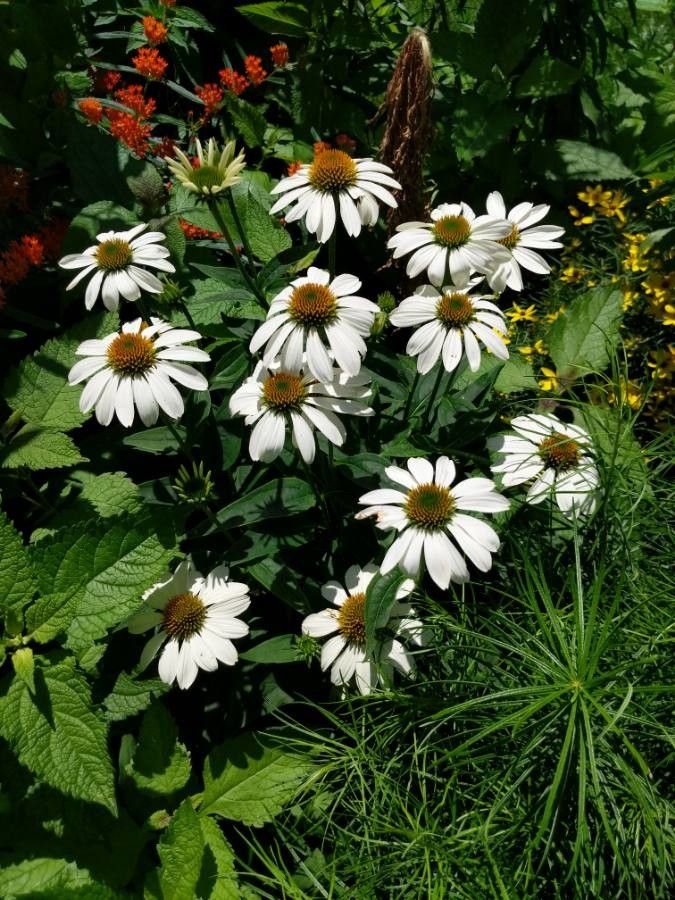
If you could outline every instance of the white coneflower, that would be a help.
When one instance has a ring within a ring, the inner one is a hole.
[[[520,292],[523,288],[521,267],[536,274],[547,274],[551,271],[548,263],[536,250],[561,249],[562,243],[558,240],[564,233],[563,227],[536,224],[550,212],[550,206],[543,204],[536,206],[528,202],[520,203],[507,213],[502,195],[496,191],[489,194],[486,205],[488,214],[501,219],[507,219],[511,224],[511,232],[498,242],[509,251],[509,258],[499,264],[487,275],[490,286],[498,292],[503,291],[505,286]]]
[[[400,184],[391,177],[392,169],[369,158],[354,159],[344,151],[329,149],[318,153],[311,164],[302,166],[296,173],[281,180],[271,193],[282,195],[269,211],[273,216],[293,203],[292,208],[284,214],[287,223],[304,218],[306,228],[322,243],[328,241],[334,230],[338,213],[349,236],[358,236],[363,225],[373,225],[379,216],[378,200],[392,207],[398,206],[395,199],[387,188],[400,189]]]
[[[121,232],[108,231],[97,235],[98,244],[87,248],[83,253],[66,255],[58,263],[62,269],[82,269],[67,285],[66,290],[70,290],[88,276],[92,275],[85,292],[85,306],[89,311],[94,305],[100,292],[105,308],[113,311],[118,308],[120,296],[131,301],[139,299],[142,290],[158,294],[164,290],[164,285],[155,275],[142,267],[146,266],[169,273],[175,272],[175,267],[168,260],[171,251],[158,244],[166,239],[163,232],[144,232],[148,224],[141,224],[127,231]]]
[[[417,368],[420,373],[430,372],[441,355],[446,370],[450,372],[455,370],[465,354],[471,371],[477,371],[481,361],[480,341],[498,358],[504,360],[509,356],[507,347],[500,333],[505,335],[507,331],[504,315],[498,307],[487,299],[488,295],[471,295],[468,291],[470,284],[464,292],[451,288],[438,289],[430,285],[420,286],[413,295],[404,299],[389,317],[391,324],[400,327],[422,326],[414,331],[407,344],[406,351],[410,356],[417,356]]]
[[[172,381],[194,390],[205,390],[208,386],[206,378],[188,363],[210,361],[207,352],[185,344],[202,338],[197,331],[175,328],[160,319],[152,318],[150,326],[139,318],[123,325],[121,332],[115,332],[102,339],[85,340],[76,350],[76,355],[86,357],[73,365],[68,377],[69,384],[74,385],[88,379],[80,398],[80,410],[84,413],[95,407],[95,415],[100,424],[109,425],[115,415],[126,428],[133,424],[135,408],[146,427],[157,422],[160,407],[171,419],[178,419],[184,412],[183,398]]]
[[[279,356],[283,367],[292,370],[300,368],[305,354],[308,369],[320,381],[330,381],[333,376],[333,361],[329,352],[331,351],[339,367],[348,375],[358,375],[366,348],[364,338],[368,336],[379,309],[377,304],[355,294],[361,287],[361,281],[353,275],[342,274],[331,280],[328,272],[311,266],[306,275],[295,280],[275,297],[270,306],[267,319],[256,331],[249,346],[252,353],[266,345],[262,361],[269,365]]]
[[[595,509],[599,475],[594,460],[592,442],[589,433],[579,426],[566,424],[552,414],[531,414],[514,418],[511,423],[514,432],[489,438],[488,447],[505,457],[500,463],[492,466],[492,471],[502,475],[502,483],[505,488],[531,482],[526,497],[527,503],[538,504],[551,495],[564,515],[590,515]]]
[[[412,458],[407,461],[407,470],[393,466],[386,467],[385,473],[390,480],[407,489],[382,488],[363,495],[358,502],[368,507],[356,515],[357,519],[375,516],[377,528],[384,530],[394,529],[401,533],[389,548],[380,568],[384,574],[398,565],[410,576],[418,575],[423,558],[430,576],[439,587],[446,589],[451,581],[463,582],[469,579],[469,572],[457,545],[479,570],[485,572],[492,567],[492,555],[499,547],[499,538],[490,525],[474,516],[464,515],[465,511],[495,514],[507,510],[510,502],[495,490],[495,483],[488,478],[472,477],[459,482],[451,488],[456,476],[455,464],[447,457],[441,455],[434,466],[424,458]]]
[[[439,286],[451,282],[460,288],[464,286],[473,272],[486,273],[492,270],[498,262],[508,258],[509,254],[498,242],[511,232],[511,224],[504,219],[490,215],[476,216],[470,206],[463,202],[458,204],[444,204],[431,211],[431,222],[408,222],[397,227],[397,233],[388,241],[388,247],[394,250],[394,259],[412,253],[406,269],[409,277],[414,278],[426,269],[430,283]]]
[[[167,580],[156,584],[142,596],[146,606],[128,621],[127,626],[130,633],[139,634],[156,628],[160,629],[148,641],[141,655],[140,667],[145,669],[163,646],[158,667],[160,678],[170,685],[175,679],[181,689],[188,689],[195,680],[199,670],[216,671],[219,662],[232,666],[237,662],[238,654],[232,640],[248,635],[248,625],[237,617],[250,606],[249,589],[246,584],[230,581],[227,567],[219,566],[206,577],[196,570],[189,559],[181,563]]]
[[[192,161],[179,149],[175,149],[175,158],[164,157],[171,172],[188,191],[206,196],[217,194],[237,184],[240,180],[240,173],[247,166],[243,150],[235,156],[235,141],[228,142],[220,152],[214,139],[210,138],[207,145],[206,156],[199,138],[194,140],[199,165],[193,165]]]
[[[314,459],[316,447],[314,433],[315,428],[335,445],[342,445],[346,437],[345,427],[337,414],[368,416],[374,411],[363,402],[371,395],[370,378],[363,372],[356,376],[348,376],[336,369],[329,382],[319,382],[302,368],[286,371],[278,361],[268,367],[262,362],[258,363],[254,372],[234,393],[229,401],[231,412],[245,417],[245,424],[253,426],[249,444],[249,452],[253,460],[271,461],[280,454],[284,446],[287,429],[290,425],[294,444],[299,450],[304,461],[310,464]]]
[[[332,684],[345,687],[353,680],[362,695],[370,694],[380,682],[391,683],[394,668],[408,677],[413,671],[412,656],[402,639],[422,646],[424,633],[422,623],[414,617],[415,613],[410,604],[400,602],[412,592],[415,583],[408,578],[398,590],[387,621],[381,627],[394,633],[380,641],[372,654],[366,651],[365,609],[367,587],[378,572],[377,565],[370,563],[362,569],[353,565],[346,573],[343,585],[336,581],[330,581],[321,588],[322,595],[332,606],[305,618],[302,624],[302,632],[315,638],[330,637],[321,650],[321,670],[331,669]]]

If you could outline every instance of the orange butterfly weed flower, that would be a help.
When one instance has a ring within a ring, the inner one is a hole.
[[[141,47],[131,61],[138,72],[143,76],[150,80],[158,80],[163,77],[168,67],[168,61],[164,59],[156,48]]]

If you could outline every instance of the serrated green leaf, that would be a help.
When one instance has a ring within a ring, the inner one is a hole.
[[[140,512],[142,505],[137,487],[131,479],[122,472],[108,472],[98,475],[86,472],[79,472],[74,479],[83,486],[77,501],[87,501],[100,517],[106,518],[127,513],[135,513]]]
[[[630,178],[634,175],[623,162],[617,154],[579,141],[557,140],[556,146],[566,166],[567,174],[574,179],[621,180]]]
[[[200,874],[204,842],[201,825],[189,798],[183,802],[174,815],[158,846],[158,852],[161,862],[161,867],[159,875],[163,900],[184,900],[197,896],[195,890]]]
[[[155,699],[168,691],[171,687],[158,678],[142,679],[138,680],[125,672],[121,672],[116,681],[112,690],[103,701],[104,711],[104,717],[109,721],[121,721],[136,715],[146,709]]]
[[[171,715],[160,702],[155,702],[145,715],[141,724],[139,742],[131,764],[126,767],[126,773],[140,790],[155,795],[172,795],[185,786],[190,777],[191,771],[190,757],[185,747],[177,741],[177,728]]]
[[[62,431],[67,431],[82,424],[88,416],[79,411],[80,390],[69,385],[67,380],[70,369],[78,359],[75,352],[79,344],[86,339],[103,336],[117,329],[118,315],[109,313],[89,315],[84,321],[43,345],[34,355],[26,357],[10,374],[4,385],[5,398],[10,408],[20,414],[23,420],[29,424]]]
[[[204,900],[240,900],[241,896],[236,873],[234,852],[216,822],[207,816],[199,818],[204,842],[204,848],[199,877],[196,889],[196,895]]]
[[[35,693],[31,693],[27,685],[17,678],[13,681],[7,694],[0,703],[0,732],[16,752],[21,763],[46,783],[73,797],[102,805],[116,814],[113,770],[108,751],[105,723],[93,712],[88,684],[69,664],[60,664],[35,671]]]
[[[253,254],[264,263],[268,262],[292,246],[292,241],[290,236],[283,226],[269,214],[266,207],[259,203],[253,196],[249,195],[245,216],[245,229],[248,236]]]
[[[5,866],[0,871],[0,896],[5,898],[42,897],[53,891],[62,891],[75,889],[92,883],[89,874],[78,869],[75,863],[63,859],[47,858],[36,858]],[[61,893],[62,898],[67,895]]]
[[[88,460],[81,454],[69,436],[59,431],[26,425],[15,434],[9,444],[0,451],[0,468],[19,468],[24,467],[36,471],[48,469],[69,467]]]
[[[245,100],[226,90],[223,100],[223,106],[229,113],[233,121],[234,127],[248,147],[255,148],[263,146],[265,137],[266,123],[265,118],[258,108],[249,103]]]
[[[296,634],[286,634],[272,637],[239,654],[241,659],[252,662],[270,664],[296,662],[298,658],[296,647],[297,639]]]
[[[537,382],[531,363],[515,350],[504,363],[497,376],[494,386],[496,391],[506,394],[527,390],[532,390],[536,388]]]
[[[258,487],[244,496],[239,498],[221,510],[217,515],[218,522],[225,528],[241,527],[272,518],[284,518],[311,509],[316,503],[314,492],[310,485],[299,479],[292,477],[276,479]]]
[[[611,349],[617,345],[622,311],[622,299],[620,291],[611,286],[600,286],[576,298],[568,311],[554,322],[548,336],[549,353],[559,374],[569,378],[578,377],[588,371],[601,371],[608,365]]]
[[[272,820],[296,794],[313,769],[313,764],[307,757],[286,749],[279,740],[268,734],[244,734],[218,747],[208,755],[204,769],[204,791],[200,807],[200,813],[210,814],[256,826],[260,826]]]
[[[396,601],[397,593],[408,577],[396,568],[390,572],[384,575],[378,573],[369,584],[366,593],[365,616],[366,644],[366,653],[371,655],[377,644],[376,632],[387,624],[392,607]]]
[[[34,640],[45,643],[67,629],[69,646],[75,649],[86,649],[92,642],[105,635],[108,629],[124,621],[140,605],[142,593],[165,573],[175,547],[175,537],[170,520],[164,515],[143,513],[140,517],[123,516],[118,518],[84,522],[44,539],[31,550],[42,597],[27,611],[26,622]]]
[[[31,600],[36,588],[36,581],[29,552],[25,546],[21,537],[7,518],[2,510],[0,510],[0,614],[4,615],[10,610],[19,611]]]
[[[267,2],[254,3],[238,8],[239,12],[264,31],[274,34],[302,37],[306,37],[310,27],[310,16],[307,7],[303,4],[281,0],[267,0]]]

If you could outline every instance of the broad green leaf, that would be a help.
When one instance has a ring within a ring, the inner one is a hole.
[[[186,900],[197,896],[195,890],[200,875],[204,843],[204,839],[199,819],[189,798],[183,802],[174,815],[166,831],[162,836],[157,849],[161,862],[161,867],[159,875],[163,900]]]
[[[204,790],[199,813],[212,814],[251,825],[260,826],[272,820],[297,793],[315,767],[307,757],[285,748],[279,739],[267,734],[243,734],[214,749],[206,759],[204,770]]]
[[[239,12],[260,28],[269,33],[300,37],[306,38],[310,28],[310,15],[306,4],[281,0],[267,0],[267,2],[254,3],[238,8]]]
[[[139,742],[132,761],[126,768],[126,773],[140,790],[155,795],[171,795],[182,789],[190,778],[191,768],[189,755],[184,745],[177,741],[177,728],[171,715],[160,702],[155,702],[145,715],[141,724]]]
[[[396,595],[408,577],[396,568],[390,572],[384,575],[378,573],[368,586],[366,593],[365,616],[366,644],[366,653],[372,653],[377,644],[377,631],[385,627],[389,619],[392,607],[396,601]]]
[[[21,537],[7,518],[2,510],[0,510],[0,614],[4,614],[10,610],[19,611],[31,600],[36,588],[36,582],[29,553],[25,546]]]
[[[295,662],[299,659],[296,650],[297,637],[295,634],[284,634],[270,638],[239,654],[240,658],[247,661],[258,663],[273,664]]]
[[[567,140],[557,140],[556,146],[565,164],[569,177],[575,179],[622,180],[631,178],[633,174],[616,153],[589,145],[583,142]]]
[[[266,122],[264,117],[260,110],[242,98],[226,90],[223,100],[224,109],[230,114],[236,131],[249,148],[256,148],[264,146]]]
[[[196,896],[209,900],[239,900],[242,896],[238,883],[235,867],[235,858],[233,850],[223,834],[217,822],[207,816],[199,817],[204,843],[204,849],[196,892]]]
[[[249,237],[252,253],[264,262],[268,262],[292,246],[291,237],[282,225],[270,215],[266,208],[257,201],[253,196],[249,195],[245,218],[245,230]]]
[[[61,892],[60,896],[86,896],[77,891],[92,884],[88,872],[79,870],[73,862],[63,859],[38,857],[2,867],[0,871],[0,895],[8,900],[21,897],[34,898],[44,897],[53,891],[55,897]],[[65,894],[66,890],[74,893]]]
[[[507,394],[520,391],[536,389],[536,377],[533,371],[531,363],[515,349],[502,366],[494,384],[495,391]]]
[[[306,576],[302,576],[280,562],[271,555],[274,550],[264,551],[263,558],[247,566],[247,572],[272,594],[297,611],[307,613],[311,610],[307,598],[320,597],[320,585]]]
[[[132,211],[110,200],[100,200],[84,207],[81,211],[72,221],[64,242],[64,252],[82,252],[89,245],[95,243],[97,234],[108,230],[122,231],[139,224],[137,217]]]
[[[77,499],[79,504],[85,503],[95,510],[98,515],[105,518],[126,513],[140,512],[142,506],[137,487],[123,472],[108,472],[98,475],[86,472],[79,472],[73,479],[82,486],[81,491]]]
[[[17,677],[23,681],[27,686],[33,695],[35,692],[35,659],[31,647],[20,647],[13,652],[12,657],[12,664]]]
[[[90,315],[77,325],[43,345],[34,355],[26,357],[11,373],[4,385],[5,398],[11,409],[19,413],[24,421],[32,425],[67,431],[80,425],[89,417],[79,411],[80,388],[74,388],[68,384],[68,373],[78,358],[75,354],[78,345],[86,339],[103,336],[117,329],[118,318],[115,313]]]
[[[264,484],[220,510],[217,515],[218,522],[226,529],[240,527],[273,518],[284,518],[313,508],[316,502],[313,489],[305,482],[297,478],[290,477],[277,479]]]
[[[152,702],[156,698],[167,692],[171,687],[158,678],[152,678],[136,679],[126,672],[121,672],[117,678],[112,690],[103,701],[104,711],[104,717],[109,721],[121,721],[138,714],[146,709]]]
[[[576,298],[568,311],[553,323],[548,338],[549,352],[559,374],[568,377],[578,377],[587,371],[601,371],[608,365],[611,349],[617,345],[622,311],[622,299],[620,291],[611,286],[600,286]]]
[[[165,515],[144,515],[140,517],[125,516],[97,521],[85,521],[43,540],[33,548],[33,560],[42,596],[27,612],[27,626],[32,632],[33,639],[43,643],[51,640],[63,631],[68,631],[68,645],[77,650],[86,649],[92,642],[104,636],[108,629],[122,622],[140,606],[142,593],[165,574],[169,562],[174,554],[175,540],[171,522]]]
[[[19,679],[14,679],[6,696],[0,702],[0,732],[16,752],[21,763],[48,784],[73,797],[102,805],[116,814],[113,771],[108,750],[105,722],[92,711],[90,692],[86,680],[66,663],[35,670],[35,694]]]
[[[0,468],[26,468],[37,471],[47,469],[70,467],[87,460],[81,454],[69,436],[53,429],[44,429],[38,426],[26,425],[15,434],[9,444],[0,451]]]
[[[155,454],[166,452],[176,453],[180,447],[176,434],[180,437],[185,437],[184,429],[179,424],[170,429],[166,426],[158,426],[124,436],[122,440],[123,444],[144,452]]]
[[[175,185],[172,190],[170,204],[171,209],[181,218],[192,224],[209,231],[221,233],[221,226],[212,213],[207,201],[188,191],[180,185]],[[228,205],[225,200],[220,200],[217,205],[218,211],[225,221],[226,226],[234,239],[238,241],[239,237]]]
[[[559,59],[554,59],[544,56],[537,56],[529,66],[518,81],[516,87],[516,96],[548,97],[566,93],[572,85],[578,81],[582,74],[580,70]]]

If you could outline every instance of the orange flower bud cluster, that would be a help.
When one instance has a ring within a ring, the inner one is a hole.
[[[103,108],[101,103],[94,98],[85,98],[77,102],[80,111],[90,124],[96,125],[100,123],[103,115]]]
[[[237,96],[249,87],[249,82],[243,75],[228,67],[219,71],[220,81],[225,88]]]
[[[288,46],[284,43],[279,43],[269,48],[269,50],[274,66],[279,68],[284,67],[288,64],[289,56]]]
[[[142,23],[145,36],[150,45],[155,46],[166,41],[168,34],[168,29],[163,23],[154,17],[149,15],[142,18]]]
[[[261,58],[253,55],[247,55],[244,61],[244,67],[248,78],[252,85],[257,86],[263,82],[267,76],[267,72],[263,67]]]
[[[203,101],[205,108],[204,118],[209,119],[218,111],[222,102],[224,94],[222,88],[218,85],[214,83],[208,83],[201,86],[195,86],[195,94]]]
[[[160,54],[156,48],[141,47],[131,61],[139,74],[150,80],[158,80],[163,77],[168,67],[168,62]]]

